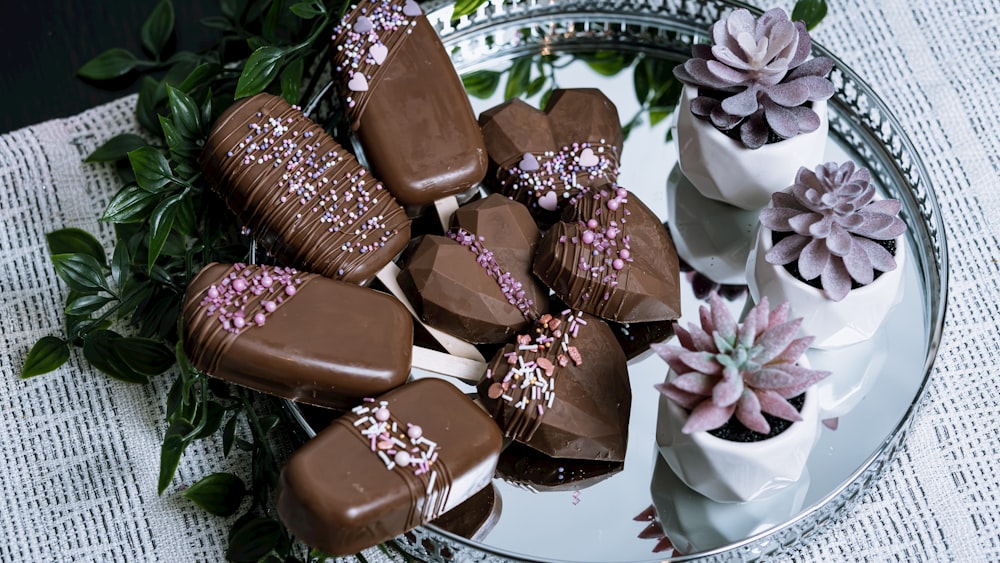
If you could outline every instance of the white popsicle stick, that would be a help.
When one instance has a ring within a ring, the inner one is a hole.
[[[413,368],[434,374],[448,376],[473,385],[477,384],[482,378],[486,368],[486,363],[418,346],[413,347],[411,364]]]
[[[429,326],[423,323],[397,281],[397,277],[400,271],[399,267],[391,261],[375,275],[389,291],[393,295],[398,298],[411,314],[415,322],[421,324],[438,343],[450,354],[463,358],[480,362],[485,366],[485,359],[475,346],[460,339]]]
[[[450,224],[451,218],[455,211],[459,208],[459,204],[457,196],[451,196],[434,201],[434,206],[441,225],[444,232],[448,232],[450,228]]]

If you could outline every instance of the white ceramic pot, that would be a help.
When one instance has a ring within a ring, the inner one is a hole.
[[[681,431],[688,417],[687,412],[665,396],[660,395],[656,435],[657,444],[661,455],[680,480],[693,490],[716,502],[728,503],[754,501],[770,497],[798,482],[803,473],[807,459],[820,434],[820,420],[818,404],[812,390],[808,390],[801,413],[803,421],[795,422],[779,435],[762,441],[747,443],[724,440],[704,431],[687,434]],[[676,375],[671,370],[668,380]]]
[[[702,552],[722,547],[762,532],[787,521],[801,509],[810,483],[809,473],[806,469],[797,482],[769,497],[743,503],[721,503],[713,501],[685,486],[668,465],[662,456],[656,455],[650,487],[651,496],[660,524],[676,550],[686,554]]]
[[[834,348],[852,345],[870,338],[874,335],[893,307],[903,300],[903,272],[908,255],[905,234],[896,238],[895,269],[881,274],[873,283],[850,291],[840,302],[828,298],[825,291],[813,287],[794,277],[782,266],[774,266],[763,258],[772,246],[772,231],[761,226],[758,230],[755,246],[750,252],[746,269],[747,281],[753,301],[757,303],[765,295],[773,306],[788,301],[791,309],[790,318],[803,317],[801,333],[814,336],[813,348]]]
[[[684,86],[679,107],[676,112],[676,134],[679,162],[682,172],[704,196],[745,209],[761,209],[769,203],[771,194],[791,186],[799,168],[803,166],[811,169],[823,161],[829,125],[826,101],[814,102],[812,108],[820,118],[820,126],[814,131],[752,150],[716,129],[710,122],[696,117],[690,111],[691,100],[697,96],[698,88],[691,86]]]
[[[703,196],[680,171],[676,165],[667,178],[668,225],[678,256],[699,273],[720,284],[745,285],[745,266],[752,243],[759,216],[758,210],[744,210]]]

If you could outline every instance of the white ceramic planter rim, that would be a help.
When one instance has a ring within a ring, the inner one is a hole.
[[[698,87],[684,85],[677,113],[676,136],[678,151],[678,162],[684,174],[705,197],[725,202],[744,209],[759,209],[767,205],[771,194],[791,186],[799,167],[812,168],[823,162],[829,125],[826,100],[813,102],[812,108],[820,118],[820,125],[816,130],[752,150],[718,130],[709,122],[693,115],[690,110],[691,100],[698,96]]]
[[[825,291],[814,287],[796,278],[782,266],[774,266],[763,258],[772,245],[771,230],[760,225],[758,229],[755,246],[750,253],[746,269],[747,281],[753,301],[758,303],[765,294],[773,307],[788,300],[791,310],[791,317],[803,317],[802,333],[816,337],[812,346],[818,348],[835,348],[855,344],[872,337],[884,321],[890,310],[902,301],[903,292],[902,275],[908,256],[905,233],[896,238],[895,269],[881,274],[873,283],[850,291],[842,301],[834,301],[828,298]]]
[[[686,434],[680,431],[688,416],[682,408],[664,396],[660,397],[660,419],[657,424],[657,440],[661,455],[678,477],[692,489],[717,502],[745,502],[769,497],[797,482],[803,473],[807,459],[819,436],[820,420],[818,402],[811,389],[806,392],[805,402],[800,412],[803,420],[794,423],[779,435],[761,441],[748,443],[728,441],[714,436],[705,431]],[[668,380],[676,376],[671,370]],[[799,365],[808,365],[805,360]]]

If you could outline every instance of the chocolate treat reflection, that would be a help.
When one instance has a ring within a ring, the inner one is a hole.
[[[502,498],[499,491],[495,485],[491,483],[462,503],[429,523],[446,531],[474,541],[478,541],[486,537],[496,524],[502,511]]]
[[[538,492],[580,490],[596,484],[621,471],[624,466],[624,462],[616,462],[589,460],[558,459],[550,457],[522,444],[514,442],[501,453],[497,468],[497,475],[507,481]]]
[[[710,500],[689,488],[680,480],[661,456],[656,454],[650,489],[652,498],[662,530],[680,553],[691,554],[722,547],[764,531],[785,522],[800,510],[809,487],[810,480],[807,468],[798,482],[774,495],[765,499],[739,503],[721,503]]]

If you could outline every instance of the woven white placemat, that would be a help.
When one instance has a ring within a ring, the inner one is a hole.
[[[1000,440],[1000,339],[996,319],[1000,318],[1000,269],[997,234],[1000,230],[1000,33],[1000,4],[991,0],[956,2],[943,0],[831,1],[830,16],[813,35],[871,84],[901,121],[928,169],[946,221],[950,258],[949,313],[942,345],[926,400],[900,457],[855,509],[802,542],[790,556],[796,560],[1000,561]],[[218,442],[190,446],[172,486],[162,498],[155,494],[168,377],[144,386],[121,384],[85,366],[79,352],[59,371],[25,382],[16,377],[31,344],[43,335],[60,334],[65,290],[48,261],[44,233],[63,227],[81,227],[111,243],[111,228],[96,221],[118,184],[111,167],[81,164],[82,158],[113,134],[139,129],[132,115],[134,96],[68,118],[52,121],[0,136],[0,285],[5,293],[0,305],[0,398],[4,407],[0,416],[0,561],[217,561],[223,559],[229,522],[206,514],[176,494],[179,488],[212,471],[233,471],[246,477],[250,461],[237,453],[223,460]],[[384,559],[379,552],[371,552],[369,560]]]

